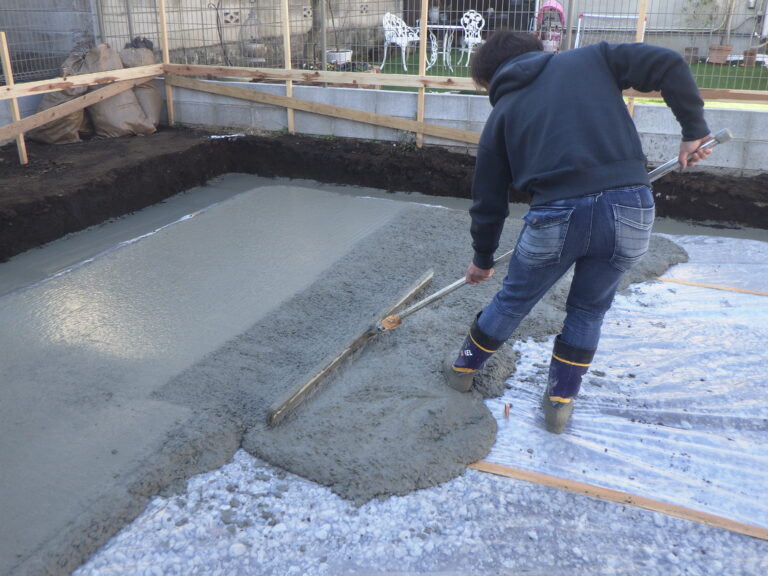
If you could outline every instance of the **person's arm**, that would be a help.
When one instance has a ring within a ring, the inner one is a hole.
[[[694,78],[688,65],[680,54],[669,49],[642,43],[630,44],[600,45],[621,89],[633,88],[642,92],[659,91],[681,126],[683,142],[702,141],[711,134],[703,115],[704,105]]]
[[[505,151],[490,150],[481,140],[481,144],[478,149],[472,187],[473,202],[469,210],[472,220],[470,230],[473,241],[474,255],[466,276],[468,283],[474,284],[490,277],[493,273],[494,254],[498,246],[505,221],[509,213],[509,201],[508,192],[511,180]]]
[[[694,164],[704,159],[712,153],[712,148],[700,149],[700,146],[712,138],[711,134],[703,138],[696,140],[681,142],[678,160],[682,169]]]

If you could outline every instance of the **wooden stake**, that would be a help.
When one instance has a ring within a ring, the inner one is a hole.
[[[768,529],[741,523],[719,516],[694,510],[680,506],[598,486],[569,480],[534,472],[527,471],[483,461],[479,461],[468,466],[473,469],[515,479],[569,491],[594,498],[632,506],[707,525],[728,530],[763,540],[768,540]]]
[[[645,33],[645,25],[647,14],[647,0],[639,0],[638,11],[638,16],[636,28],[635,42],[643,42]],[[635,102],[634,97],[628,97],[628,105],[627,105],[630,116],[634,117],[634,108]]]
[[[404,131],[421,132],[428,135],[472,144],[476,144],[479,140],[479,133],[467,131],[369,112],[361,111],[294,98],[264,93],[247,89],[202,81],[178,76],[168,76],[165,80],[175,86],[236,98],[283,107],[371,124]]]
[[[12,88],[14,84],[12,65],[5,32],[0,32],[0,56],[7,86]],[[16,137],[16,142],[20,163],[24,165],[28,164],[28,159],[25,140],[23,133],[19,133]],[[17,122],[21,119],[18,102],[15,98],[9,99],[9,105],[12,121]]]
[[[419,46],[419,76],[426,76],[426,57],[428,41],[428,35],[427,28],[428,20],[429,0],[421,0],[421,5],[420,28],[419,35],[420,39]],[[425,116],[425,87],[421,86],[418,91],[417,102],[417,122],[423,123]],[[416,135],[416,144],[418,148],[422,148],[424,144],[424,134],[419,131]]]
[[[294,409],[309,396],[332,370],[338,366],[355,351],[362,347],[369,340],[379,332],[375,323],[356,337],[339,353],[323,363],[322,367],[318,369],[310,379],[296,387],[285,399],[274,404],[270,409],[268,417],[268,423],[273,426],[279,423],[288,413]],[[433,271],[429,270],[400,297],[397,302],[381,314],[380,318],[386,317],[402,306],[418,292],[431,282],[433,275]]]
[[[158,6],[159,14],[163,64],[166,65],[170,64],[169,47],[167,24],[167,16],[165,0],[158,0]],[[175,115],[172,88],[168,83],[166,78],[165,86],[166,102],[168,125],[172,127],[175,123]]]
[[[281,0],[281,5],[283,36],[284,64],[286,70],[291,70],[292,66],[291,61],[290,21],[289,4],[287,0]],[[288,132],[295,135],[295,116],[293,108],[286,108],[287,116]],[[285,84],[286,88],[286,96],[290,98],[293,96],[293,87],[292,80],[287,80]],[[323,66],[325,66],[326,56],[324,53],[322,57]]]

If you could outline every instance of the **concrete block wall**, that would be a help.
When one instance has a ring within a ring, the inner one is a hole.
[[[179,88],[174,88],[176,122],[186,125],[241,131],[283,131],[288,129],[286,112],[283,108]],[[713,132],[728,127],[732,132],[735,140],[720,148],[701,169],[725,170],[735,175],[750,175],[768,171],[768,112],[721,109],[706,109],[706,118]],[[416,118],[417,98],[416,93],[352,88],[331,88],[295,85],[294,93],[295,98],[408,119]],[[491,108],[486,96],[443,94],[426,94],[425,103],[425,120],[430,123],[480,133]],[[635,119],[650,165],[658,165],[676,156],[680,139],[678,125],[671,112],[665,106],[635,105]],[[330,136],[399,142],[412,142],[416,139],[412,133],[325,116],[296,111],[295,128],[298,133],[322,136]],[[285,95],[285,87],[279,84],[231,82],[233,86],[278,95]],[[35,113],[41,96],[37,95],[19,99],[22,117]],[[472,152],[473,146],[433,137],[425,137],[425,144],[445,146]],[[6,106],[0,104],[0,125],[10,124],[10,115]]]

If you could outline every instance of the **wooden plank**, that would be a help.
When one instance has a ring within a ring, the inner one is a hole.
[[[373,74],[364,72],[337,72],[313,70],[290,70],[266,68],[254,68],[211,66],[171,64],[164,67],[167,73],[182,76],[197,76],[211,79],[222,78],[240,78],[261,81],[283,81],[292,80],[296,82],[339,85],[380,85],[397,87],[418,88],[477,91],[477,88],[469,78],[439,76],[422,76],[399,74]]]
[[[699,91],[703,100],[708,101],[719,101],[768,104],[768,92],[764,91],[733,90],[711,89],[701,88]],[[641,92],[634,90],[625,90],[622,94],[626,97],[646,98],[655,99],[662,99],[661,92]]]
[[[356,110],[299,99],[263,93],[242,88],[176,76],[168,76],[165,80],[175,86],[236,98],[283,107],[365,123],[381,126],[398,130],[423,133],[427,135],[473,144],[478,144],[480,133],[462,130],[369,112]]]
[[[9,139],[71,113],[111,97],[146,81],[145,77],[115,83],[88,93],[84,95],[49,109],[37,113],[5,126],[0,127],[0,140]]]
[[[378,322],[374,322],[371,326],[355,338],[337,354],[324,363],[314,374],[310,379],[296,387],[282,400],[273,404],[269,411],[268,422],[272,426],[276,425],[301,403],[309,397],[317,388],[321,381],[354,352],[360,348],[379,332],[376,326]],[[430,283],[433,277],[433,271],[429,270],[410,287],[406,291],[397,301],[380,315],[380,319],[392,314]]]
[[[7,87],[14,87],[14,82],[12,64],[7,42],[7,37],[5,32],[0,32],[0,59],[4,73]],[[20,163],[24,165],[28,164],[28,158],[24,134],[21,133],[16,136],[16,142]],[[13,122],[18,122],[21,118],[17,99],[13,98],[9,100],[9,105],[11,116]]]
[[[14,86],[0,86],[0,100],[59,91],[71,88],[97,86],[125,80],[140,79],[144,82],[163,74],[163,65],[158,63],[153,65],[145,66],[63,77],[46,80],[15,84]]]
[[[169,65],[170,63],[168,34],[167,27],[167,14],[165,0],[158,0],[158,7],[160,23],[162,57],[164,66]],[[166,81],[165,85],[166,105],[168,125],[173,127],[175,123],[175,115],[172,88]]]
[[[768,529],[738,522],[727,518],[640,496],[580,482],[543,474],[500,465],[484,461],[479,461],[468,466],[468,468],[506,477],[564,490],[598,499],[636,507],[746,535],[757,539],[768,540]]]

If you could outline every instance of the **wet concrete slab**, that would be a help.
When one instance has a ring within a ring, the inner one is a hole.
[[[0,574],[67,573],[83,558],[68,548],[72,541],[99,542],[105,517],[128,519],[144,507],[147,498],[163,481],[146,476],[147,463],[176,458],[188,460],[180,468],[204,468],[223,463],[206,461],[206,442],[217,442],[236,450],[240,437],[236,422],[222,422],[230,437],[211,440],[209,429],[194,430],[195,410],[152,397],[158,388],[310,284],[324,271],[339,261],[355,244],[399,214],[402,204],[345,196],[283,181],[261,181],[255,190],[253,177],[231,175],[160,205],[26,253],[0,266],[0,364],[2,368],[2,396],[0,400]],[[177,441],[181,431],[194,442]]]

